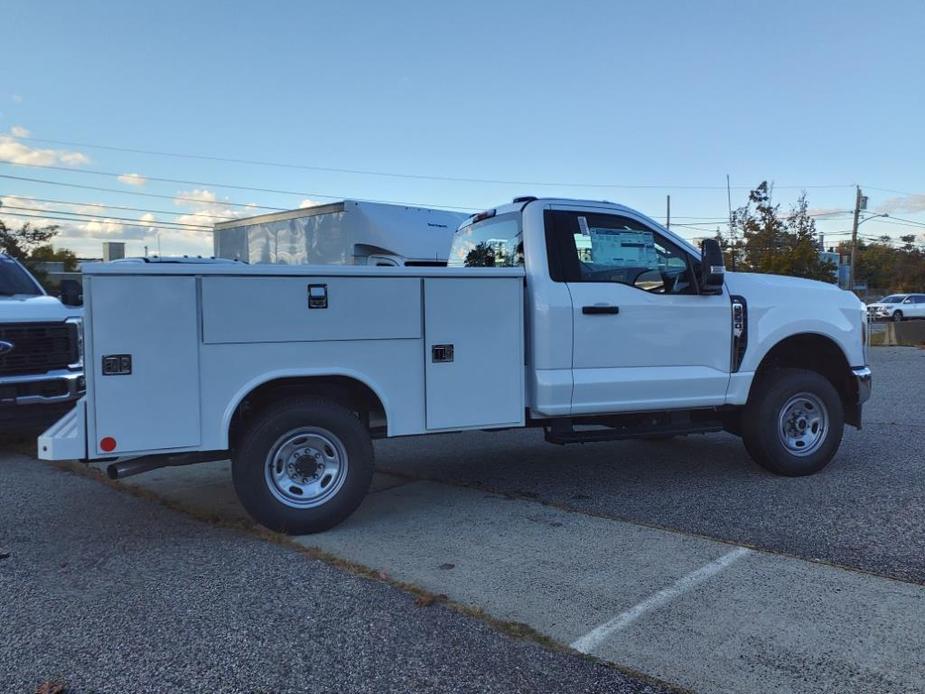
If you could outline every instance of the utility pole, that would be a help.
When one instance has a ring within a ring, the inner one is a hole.
[[[670,194],[666,196],[667,213],[666,220],[666,228],[670,229],[671,211]]]
[[[733,218],[731,204],[731,192],[730,177],[728,173],[726,176],[727,188],[727,200],[729,219],[729,240],[731,247],[731,270],[735,272],[736,266],[736,261],[737,251],[735,235],[733,227]]]
[[[862,205],[862,196],[860,187],[856,185],[856,198],[853,215],[853,221],[851,237],[850,260],[847,291],[853,291],[855,284],[855,270],[858,228],[859,224],[859,216]]]

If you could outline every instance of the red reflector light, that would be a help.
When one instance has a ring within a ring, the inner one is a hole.
[[[105,452],[111,452],[116,449],[117,444],[116,440],[112,437],[103,437],[100,442],[100,449]]]

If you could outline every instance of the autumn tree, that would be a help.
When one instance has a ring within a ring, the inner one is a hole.
[[[785,274],[804,278],[830,282],[835,280],[837,267],[821,257],[819,241],[814,219],[808,213],[807,193],[803,192],[797,202],[792,208],[785,222],[786,229],[789,234],[788,245],[788,256],[789,268]]]
[[[813,218],[809,215],[806,194],[802,194],[787,216],[780,215],[780,206],[773,204],[769,184],[765,181],[749,193],[748,202],[733,213],[731,223],[737,232],[736,236],[742,239],[734,250],[727,242],[728,253],[736,252],[737,269],[756,272],[794,276],[832,282],[835,277],[835,266],[821,259],[817,232]]]

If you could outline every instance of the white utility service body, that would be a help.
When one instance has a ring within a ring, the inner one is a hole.
[[[232,456],[236,491],[247,509],[265,525],[290,532],[316,532],[343,520],[360,502],[372,473],[372,438],[528,426],[542,427],[553,443],[665,436],[724,430],[744,437],[750,454],[770,471],[790,475],[810,474],[825,465],[837,450],[844,422],[860,426],[861,406],[870,393],[865,308],[855,296],[819,282],[744,273],[724,274],[718,246],[706,242],[702,256],[685,241],[634,210],[609,203],[527,198],[473,217],[457,230],[447,268],[248,265],[202,261],[84,265],[86,394],[75,410],[39,439],[39,456],[50,459],[139,459],[109,466],[114,476],[200,459]]]
[[[66,456],[79,459],[228,448],[231,419],[242,400],[260,386],[279,379],[318,376],[342,376],[362,382],[380,399],[387,413],[387,435],[400,436],[450,430],[519,426],[524,424],[523,345],[523,270],[519,269],[386,268],[342,266],[292,266],[154,262],[142,264],[116,263],[84,265],[85,360],[99,368],[87,369],[89,398],[84,401],[86,429],[73,443]],[[131,356],[131,374],[103,376],[102,359],[120,355]],[[434,345],[454,344],[453,362],[435,363],[428,356]],[[327,308],[308,308],[309,287],[325,288]],[[108,436],[116,441],[116,448],[105,451],[99,443]]]

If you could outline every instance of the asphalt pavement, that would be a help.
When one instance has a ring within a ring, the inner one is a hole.
[[[905,347],[872,349],[874,393],[864,412],[864,427],[860,432],[848,426],[840,452],[829,466],[813,477],[781,478],[763,471],[749,459],[740,440],[728,434],[696,435],[665,441],[631,441],[559,446],[544,443],[541,431],[476,432],[378,441],[376,451],[378,468],[412,477],[473,486],[490,491],[552,504],[571,510],[686,532],[806,559],[824,561],[902,580],[925,583],[925,355],[925,350]]]
[[[66,682],[69,692],[562,692],[662,692],[666,689],[631,678],[610,667],[504,635],[485,622],[440,605],[418,606],[414,595],[334,567],[248,533],[218,527],[14,453],[0,459],[0,692],[34,692],[41,682]]]
[[[912,348],[876,348],[872,355],[875,388],[862,431],[848,430],[841,450],[829,468],[810,478],[772,477],[749,460],[739,440],[726,434],[560,447],[544,443],[539,431],[477,432],[376,442],[379,471],[373,492],[351,519],[330,532],[294,541],[424,589],[506,622],[523,622],[553,641],[629,669],[700,691],[920,691],[925,665],[917,645],[925,632],[925,469],[925,418],[921,410],[925,381],[925,352]],[[419,606],[407,591],[318,561],[250,533],[218,527],[17,455],[0,458],[0,551],[0,613],[5,639],[0,641],[0,691],[30,691],[38,681],[61,679],[77,691],[663,691],[655,681],[504,634],[490,623],[441,605]],[[248,524],[231,488],[226,461],[133,476],[124,483],[201,516]]]

